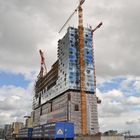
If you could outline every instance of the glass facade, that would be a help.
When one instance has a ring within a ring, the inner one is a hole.
[[[60,40],[58,42],[58,64],[59,62],[58,71],[58,78],[55,85],[49,89],[44,92],[41,96],[41,104],[42,104],[51,99],[55,97],[69,89],[76,90],[80,90],[80,77],[79,60],[79,56],[78,37],[78,29],[71,27],[69,27],[67,32],[64,37]],[[94,70],[93,65],[92,40],[91,29],[85,28],[84,29],[84,52],[85,72],[85,91],[90,93],[93,94],[94,90]]]
[[[62,68],[62,70],[63,71],[60,70],[60,77],[63,77],[62,73],[62,71],[68,76],[64,78],[66,83],[65,86],[68,88],[66,89],[71,89],[80,90],[80,76],[79,61],[79,57],[78,38],[78,30],[75,28],[70,27],[69,29],[68,27],[68,31],[64,38],[61,40],[60,41],[59,46],[60,54],[58,55],[58,59],[60,64],[60,69]],[[94,91],[94,87],[93,82],[94,84],[93,61],[92,39],[91,30],[86,28],[84,30],[84,51],[85,69],[85,91],[89,92],[93,92]],[[62,64],[66,65],[65,66],[64,69],[61,65]],[[62,82],[61,80],[60,84]]]

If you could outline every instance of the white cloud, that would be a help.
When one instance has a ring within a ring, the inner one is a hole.
[[[135,119],[136,120],[132,119],[127,121],[126,122],[127,125],[131,125],[136,124],[134,125],[139,124],[140,124],[140,118],[139,118]]]
[[[140,91],[140,80],[136,81],[135,80],[134,86],[137,91]]]
[[[106,92],[101,92],[98,88],[97,90],[97,95],[102,101],[102,102],[98,107],[99,111],[99,115],[100,129],[102,132],[110,129],[117,130],[121,132],[128,130],[131,130],[133,133],[138,134],[139,132],[140,126],[135,122],[139,122],[139,117],[140,113],[139,110],[140,102],[140,98],[135,96],[129,96],[125,95],[122,91],[114,89],[110,91]],[[134,129],[137,128],[138,130]]]
[[[119,116],[107,118],[108,117],[104,118],[100,118],[100,130],[103,132],[107,130],[113,129],[114,130],[118,130],[120,132],[131,131],[131,134],[139,134],[140,127],[139,116],[140,115],[139,111],[133,111],[130,113],[128,112],[127,114],[127,112],[123,114],[121,115],[123,116]]]
[[[123,97],[123,93],[121,91],[114,89],[104,94],[104,97],[108,98],[115,99],[122,97]]]
[[[128,78],[127,76],[127,79],[122,81],[122,83],[120,83],[120,88],[123,89],[127,89],[129,86],[130,82],[132,82],[133,78]]]
[[[139,105],[140,107],[140,97],[131,96],[126,99],[126,103],[130,105]]]
[[[1,34],[0,43],[1,52],[0,53],[0,60],[1,64],[0,69],[5,71],[17,73],[21,73],[27,75],[28,75],[32,72],[37,71],[39,71],[40,65],[40,57],[38,51],[40,48],[44,50],[45,48],[45,56],[47,51],[47,65],[50,69],[50,67],[56,58],[57,50],[56,52],[57,40],[57,34],[54,33],[53,29],[52,27],[51,29],[49,24],[47,24],[48,20],[47,16],[44,17],[43,12],[42,14],[36,9],[37,10],[32,10],[33,6],[24,5],[22,11],[19,6],[18,8],[17,2],[13,1],[14,2],[8,1],[1,1],[0,4],[2,8],[4,9],[0,11],[0,23],[1,21],[0,30]],[[54,56],[53,54],[49,52],[54,52]]]
[[[0,98],[2,98],[2,100],[0,100],[0,119],[0,124],[2,125],[13,122],[14,121],[22,121],[25,119],[22,117],[28,113],[29,115],[32,109],[32,100],[33,84],[31,83],[27,89],[22,88],[20,87],[10,86],[6,86],[0,87]]]
[[[97,92],[98,90],[97,95],[98,93],[99,97],[102,101],[102,102],[100,110],[101,113],[100,116],[107,117],[119,116],[123,113],[127,111],[128,111],[126,106],[124,106],[122,102],[124,98],[123,93],[121,91],[115,90],[110,91],[105,93],[101,93],[98,89]]]
[[[136,90],[138,93],[140,90],[140,77],[138,76],[136,76],[132,75],[134,76],[130,75],[124,78],[127,78],[120,83],[120,88],[123,89],[127,89],[131,86],[133,86],[134,90]]]

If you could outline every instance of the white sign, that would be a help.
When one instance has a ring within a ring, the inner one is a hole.
[[[59,135],[63,135],[63,130],[62,129],[58,129],[57,134]]]

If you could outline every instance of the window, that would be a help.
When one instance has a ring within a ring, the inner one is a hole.
[[[90,70],[86,70],[87,74],[90,74]]]
[[[40,109],[40,115],[42,115],[42,106]]]
[[[87,86],[89,86],[89,83],[87,83]]]
[[[77,104],[75,104],[74,110],[77,111],[79,111],[79,105]]]
[[[75,83],[73,82],[75,81],[70,81],[71,84]]]
[[[70,50],[70,54],[73,54],[72,50],[71,52]]]
[[[88,54],[91,52],[87,51],[87,55]]]
[[[76,80],[76,84],[78,85],[79,84],[79,80]]]

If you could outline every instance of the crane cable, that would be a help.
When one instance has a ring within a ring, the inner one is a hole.
[[[77,7],[67,20],[60,30],[59,32],[60,34],[63,29],[71,19],[75,13],[76,13],[78,8]]]

